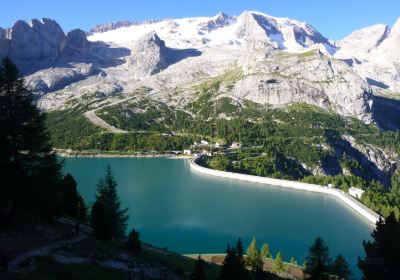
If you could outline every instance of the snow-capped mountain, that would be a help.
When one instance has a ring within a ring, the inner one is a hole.
[[[286,18],[277,18],[262,13],[246,11],[237,17],[233,17],[220,13],[214,17],[203,17],[178,19],[159,21],[154,23],[138,25],[133,25],[112,30],[93,34],[87,38],[91,41],[98,41],[111,42],[119,44],[127,44],[135,41],[145,34],[152,31],[156,32],[161,39],[165,41],[168,46],[173,47],[213,46],[224,45],[244,44],[249,42],[260,41],[265,42],[266,46],[287,51],[302,51],[311,46],[319,43],[332,47],[328,40],[317,31],[310,25],[306,23]]]
[[[334,54],[335,58],[343,59],[349,61],[355,71],[370,83],[377,92],[388,91],[396,93],[400,92],[400,18],[391,29],[386,25],[381,24],[368,27],[356,31],[344,39],[337,42],[338,51]]]
[[[234,68],[237,74],[223,94],[239,102],[246,100],[280,106],[294,102],[306,102],[327,109],[332,109],[345,116],[352,116],[369,123],[372,119],[372,104],[371,97],[373,92],[400,92],[400,20],[391,29],[386,25],[377,25],[356,31],[342,40],[335,42],[326,38],[309,24],[291,19],[274,17],[256,11],[246,11],[237,17],[220,13],[213,17],[201,17],[152,21],[139,23],[123,22],[96,26],[88,36],[82,30],[75,30],[65,34],[56,22],[48,19],[34,20],[29,23],[18,21],[12,28],[0,29],[0,56],[8,55],[15,61],[26,76],[27,81],[39,98],[39,104],[42,108],[50,110],[65,108],[89,101],[95,104],[106,99],[108,103],[130,97],[139,88],[148,88],[151,92],[151,98],[176,106],[184,106],[195,98],[198,85],[225,75]]]
[[[353,57],[358,59],[361,61],[368,61],[371,57],[371,51],[374,51],[387,37],[390,32],[388,25],[380,24],[360,29],[355,31],[351,34],[345,38],[335,43],[338,48],[338,50],[335,55],[338,58],[349,58]]]

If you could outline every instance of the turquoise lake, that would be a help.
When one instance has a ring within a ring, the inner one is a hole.
[[[129,228],[134,227],[140,231],[142,241],[183,254],[200,253],[219,253],[224,252],[228,243],[235,244],[238,238],[242,238],[245,248],[249,243],[252,237],[256,237],[259,247],[267,241],[274,255],[279,251],[283,252],[284,259],[288,262],[293,255],[301,264],[316,237],[321,236],[329,247],[331,255],[335,256],[340,253],[346,257],[358,279],[360,272],[356,269],[357,256],[363,256],[362,240],[370,238],[373,226],[339,200],[322,194],[305,192],[202,175],[190,169],[189,161],[163,158],[65,158],[64,171],[72,174],[78,183],[78,189],[89,205],[94,201],[97,180],[103,176],[106,166],[110,164],[118,184],[118,191],[124,208],[129,206]]]

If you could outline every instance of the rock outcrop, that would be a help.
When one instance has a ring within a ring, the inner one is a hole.
[[[128,62],[130,66],[134,71],[135,76],[139,77],[144,76],[152,75],[159,72],[167,66],[166,56],[167,49],[164,41],[160,39],[156,32],[150,32],[139,39],[131,50],[132,54]]]
[[[335,43],[339,49],[336,54],[337,57],[348,58],[354,57],[360,60],[367,60],[370,55],[370,52],[377,48],[388,35],[390,31],[387,25],[379,24],[373,26],[364,28],[356,31],[351,34],[345,38]]]
[[[235,19],[221,12],[218,14],[212,19],[200,25],[202,30],[209,32],[228,26],[233,22],[235,21]]]
[[[95,26],[90,29],[90,32],[93,33],[99,33],[117,29],[117,28],[126,27],[130,26],[134,24],[134,22],[128,21],[115,21],[117,22],[112,22],[108,23],[95,25]]]
[[[3,55],[8,55],[16,61],[28,62],[29,61],[34,62],[55,61],[60,57],[65,45],[65,35],[62,29],[55,21],[48,19],[39,20],[32,20],[29,24],[24,21],[17,21],[11,29],[6,30],[5,38],[5,42],[8,46],[7,52]]]
[[[252,59],[247,57],[242,60],[243,68],[245,72],[245,78],[238,82],[233,90],[233,94],[238,97],[248,99],[258,103],[277,105],[278,106],[288,104],[295,102],[303,102],[327,109],[331,109],[340,114],[346,116],[353,116],[361,120],[366,123],[372,122],[371,108],[373,103],[371,90],[367,82],[360,77],[345,63],[339,60],[333,60],[317,52],[297,55],[283,55],[279,54],[267,60],[256,62]]]
[[[237,20],[239,25],[236,31],[236,35],[240,38],[244,38],[248,42],[259,42],[255,44],[261,46],[260,42],[262,41],[267,46],[271,46],[276,49],[287,49],[300,51],[313,45],[318,44],[325,44],[330,46],[330,42],[310,25],[306,23],[301,22],[285,18],[276,18],[263,14],[255,12],[251,12],[245,11]]]
[[[107,92],[120,92],[133,92],[137,87],[144,86],[159,90],[163,102],[169,103],[164,94],[176,90],[184,101],[192,98],[192,89],[201,80],[210,80],[236,66],[243,68],[244,76],[233,86],[231,93],[239,98],[280,106],[294,102],[304,102],[335,111],[341,115],[355,117],[367,123],[371,122],[372,91],[400,90],[400,59],[397,50],[400,40],[400,21],[390,30],[386,25],[380,25],[356,32],[334,45],[309,24],[291,19],[274,17],[258,12],[244,12],[237,18],[221,13],[213,17],[185,18],[135,24],[128,22],[115,23],[96,28],[88,39],[84,31],[77,29],[65,34],[57,23],[48,19],[34,20],[30,23],[19,21],[11,29],[0,29],[0,55],[9,55],[18,65],[35,91],[40,95],[53,92],[62,94],[56,103],[60,104],[78,92],[102,92],[102,88],[111,88]],[[385,63],[379,63],[383,56]],[[26,72],[24,67],[31,67]]]

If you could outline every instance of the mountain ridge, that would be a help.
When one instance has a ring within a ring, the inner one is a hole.
[[[352,116],[370,124],[372,120],[372,92],[400,92],[400,70],[394,50],[400,37],[396,27],[379,26],[364,29],[336,42],[325,37],[308,23],[286,18],[273,17],[257,11],[246,11],[237,17],[220,13],[213,17],[200,17],[151,21],[138,24],[123,23],[112,25],[88,36],[82,30],[73,30],[66,35],[56,22],[48,19],[34,20],[30,23],[17,22],[13,28],[0,30],[0,56],[10,55],[22,69],[27,81],[39,100],[38,104],[45,110],[55,110],[70,107],[70,103],[81,104],[83,96],[99,103],[98,96],[109,96],[111,103],[115,95],[132,93],[142,86],[150,88],[154,99],[172,105],[183,101],[182,106],[195,96],[195,88],[199,81],[211,80],[228,71],[234,65],[246,73],[232,85],[226,94],[232,99],[245,99],[264,104],[279,106],[301,101],[327,109],[331,109],[344,116]],[[352,51],[357,43],[366,41],[370,44],[363,49]],[[178,89],[181,93],[179,101],[168,96]],[[379,56],[389,56],[391,63],[380,63]],[[265,85],[266,80],[277,80]],[[370,39],[371,32],[376,36]]]

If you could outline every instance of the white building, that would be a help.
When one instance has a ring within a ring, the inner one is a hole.
[[[243,147],[242,146],[242,144],[238,142],[234,142],[231,144],[231,148],[235,149]]]
[[[361,189],[353,187],[352,186],[349,190],[349,195],[350,195],[356,198],[361,199],[362,196],[365,191]]]
[[[192,151],[190,150],[184,150],[183,153],[185,155],[191,155],[192,153]]]
[[[201,140],[201,144],[202,146],[206,146],[209,145],[209,142],[205,140]]]

